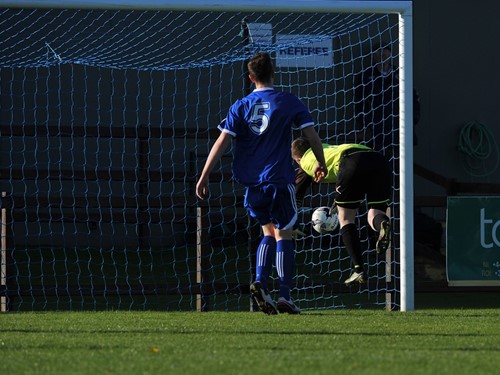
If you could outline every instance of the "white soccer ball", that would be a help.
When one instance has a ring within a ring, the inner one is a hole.
[[[338,218],[338,214],[336,211],[330,215],[330,207],[323,206],[325,207],[320,207],[315,210],[312,215],[312,219],[313,229],[320,234],[324,234],[333,232],[337,227],[339,223]]]

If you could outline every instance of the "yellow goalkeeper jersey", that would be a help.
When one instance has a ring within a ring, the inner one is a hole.
[[[336,182],[339,165],[343,152],[349,149],[371,150],[369,147],[358,144],[344,144],[338,145],[322,144],[328,173],[324,181],[322,182],[332,183]],[[304,153],[305,154],[301,157],[300,166],[309,176],[314,177],[314,169],[317,163],[317,161],[311,148]]]

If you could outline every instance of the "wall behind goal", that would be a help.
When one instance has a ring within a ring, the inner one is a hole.
[[[318,122],[321,138],[334,143],[363,140],[354,131],[353,87],[355,74],[368,63],[371,46],[383,41],[397,44],[397,17],[393,15],[324,15],[160,12],[65,10],[2,10],[2,52],[0,56],[1,103],[0,114],[0,190],[8,195],[2,199],[2,208],[9,211],[9,249],[7,287],[12,309],[146,308],[194,309],[200,284],[196,279],[197,207],[194,186],[210,148],[218,134],[216,126],[223,119],[231,103],[246,94],[244,62],[258,49],[273,51],[276,46],[255,46],[246,44],[240,34],[242,20],[272,23],[276,32],[305,35],[309,39],[331,37],[335,64],[319,69],[277,68],[276,87],[294,92],[307,104]],[[211,290],[216,291],[209,304],[216,309],[249,309],[249,301],[243,290],[252,277],[252,249],[247,246],[252,229],[241,203],[243,189],[231,179],[229,156],[213,175],[207,216],[210,252],[204,262]],[[368,229],[362,224],[363,245],[367,262],[372,265],[372,284],[365,289],[348,292],[346,299],[331,293],[349,271],[348,256],[340,250],[338,233],[330,238],[318,238],[312,233],[298,245],[302,267],[298,270],[296,295],[303,308],[370,305],[385,305],[385,261],[371,254]],[[314,190],[308,199],[318,205],[332,203],[327,186]]]
[[[447,178],[453,178],[461,182],[486,183],[500,183],[497,146],[500,139],[500,129],[497,125],[499,116],[497,104],[500,100],[500,76],[498,72],[498,61],[500,61],[500,50],[496,47],[500,41],[500,33],[496,15],[500,9],[499,3],[492,0],[483,0],[480,6],[467,0],[430,2],[425,0],[414,0],[414,86],[419,90],[422,107],[422,117],[417,127],[418,145],[414,148],[415,162]],[[470,121],[477,121],[483,124],[492,132],[494,141],[489,149],[485,138],[472,140],[476,149],[484,151],[483,155],[476,154],[473,158],[469,158],[458,148],[461,129]],[[416,196],[429,195],[447,196],[443,187],[417,177],[415,181],[415,192]],[[468,163],[480,169],[473,171],[467,167]],[[470,172],[486,175],[480,177],[474,176]]]

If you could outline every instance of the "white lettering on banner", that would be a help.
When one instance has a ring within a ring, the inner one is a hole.
[[[500,220],[497,221],[493,224],[493,221],[492,219],[486,219],[485,214],[485,209],[481,207],[480,212],[480,240],[482,248],[492,248],[494,243],[500,249],[500,242],[497,236],[497,231],[500,225]],[[492,224],[493,225],[491,230],[491,236],[493,243],[487,243],[486,236],[487,224]]]

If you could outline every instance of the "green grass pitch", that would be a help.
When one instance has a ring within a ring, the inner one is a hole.
[[[331,310],[307,311],[298,316],[268,316],[258,312],[83,312],[45,312],[9,313],[0,315],[0,368],[4,374],[216,374],[371,374],[489,374],[500,372],[500,310],[493,308],[470,309],[456,308],[419,310],[407,312],[389,312],[381,310]]]

